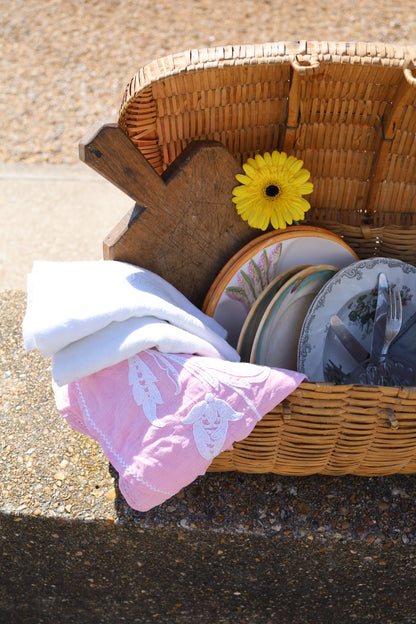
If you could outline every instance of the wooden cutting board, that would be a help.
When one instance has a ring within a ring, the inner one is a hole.
[[[175,286],[195,304],[200,307],[213,280],[224,265],[242,246],[262,232],[251,228],[238,215],[232,200],[232,190],[238,183],[234,176],[242,171],[241,167],[221,143],[204,141],[191,143],[160,177],[117,124],[96,124],[81,141],[79,147],[80,159],[126,193],[136,202],[134,206],[114,228],[104,240],[104,258],[132,263],[155,272]]]

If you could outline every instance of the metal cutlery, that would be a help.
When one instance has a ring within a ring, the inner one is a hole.
[[[396,286],[389,286],[385,273],[379,273],[377,281],[378,290],[370,354],[366,350],[337,315],[333,315],[330,319],[330,330],[359,365],[352,372],[344,372],[342,364],[337,365],[329,358],[324,373],[325,379],[334,383],[361,383],[373,385],[413,385],[416,381],[416,367],[405,357],[393,352],[397,347],[392,348],[392,354],[389,350],[392,343],[405,331],[409,331],[416,322],[416,312],[407,322],[402,325],[403,314],[400,288]]]
[[[341,319],[337,315],[333,315],[330,320],[330,326],[334,333],[340,341],[343,346],[355,360],[358,364],[369,358],[369,354],[366,350],[345,325]]]
[[[393,288],[389,288],[388,294],[389,304],[388,310],[386,318],[384,342],[380,353],[383,355],[387,354],[390,344],[400,331],[402,323],[402,302],[399,288],[395,287]]]
[[[384,346],[385,338],[387,317],[389,308],[389,288],[387,279],[385,273],[380,273],[378,277],[378,291],[377,300],[374,323],[371,345],[370,354],[372,358],[379,356],[382,352]]]

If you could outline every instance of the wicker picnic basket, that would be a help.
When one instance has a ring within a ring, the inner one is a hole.
[[[416,74],[413,70],[416,48],[363,43],[303,42],[277,43],[195,50],[157,60],[139,70],[125,89],[117,124],[158,175],[162,175],[193,141],[215,141],[222,144],[240,167],[247,158],[257,153],[279,149],[302,159],[314,184],[306,223],[328,229],[342,237],[362,259],[374,256],[394,257],[416,265]],[[304,382],[282,403],[264,417],[247,438],[216,458],[211,467],[215,471],[237,470],[242,472],[305,475],[316,473],[332,475],[352,474],[369,476],[416,472],[416,388],[367,386]],[[107,244],[106,257],[140,262],[140,258],[124,257],[122,251],[112,254]],[[230,245],[228,259],[236,251]],[[130,225],[124,223],[123,237]]]

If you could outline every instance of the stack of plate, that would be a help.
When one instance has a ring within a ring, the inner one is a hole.
[[[227,263],[214,281],[204,301],[203,311],[217,320],[227,330],[229,343],[238,350],[243,361],[293,370],[297,368],[297,354],[299,337],[305,317],[312,303],[327,281],[335,275],[339,269],[346,267],[358,259],[352,249],[338,236],[321,228],[306,226],[294,226],[284,230],[270,232],[252,241],[242,249]]]

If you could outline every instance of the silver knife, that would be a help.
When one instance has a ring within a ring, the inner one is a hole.
[[[330,320],[330,326],[337,337],[345,348],[356,361],[359,364],[369,358],[369,353],[353,335],[343,322],[337,315],[333,315]]]
[[[385,337],[386,321],[389,303],[388,296],[388,282],[385,273],[380,273],[378,277],[378,292],[374,323],[371,346],[371,358],[376,357],[380,355],[383,347]]]

